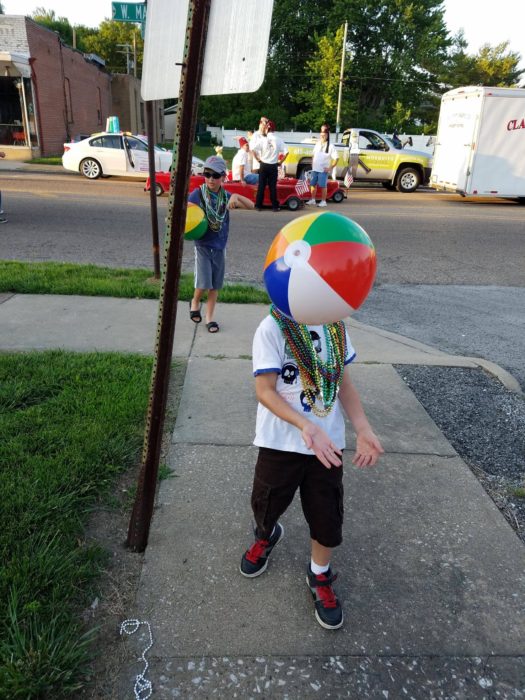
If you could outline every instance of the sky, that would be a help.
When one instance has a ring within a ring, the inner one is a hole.
[[[453,35],[462,27],[469,45],[468,51],[475,54],[483,43],[496,44],[509,39],[511,50],[519,52],[522,57],[521,67],[525,67],[525,2],[521,0],[498,0],[496,6],[489,10],[488,5],[478,0],[444,0],[446,25]],[[102,20],[111,17],[111,0],[90,0],[83,2],[68,0],[1,0],[6,14],[32,14],[36,7],[43,7],[54,10],[56,15],[67,17],[71,24],[84,24],[88,26],[98,26]]]

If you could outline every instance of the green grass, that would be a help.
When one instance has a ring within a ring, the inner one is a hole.
[[[204,160],[210,156],[216,154],[214,146],[202,146],[194,143],[193,151],[193,155]],[[33,158],[24,162],[31,164],[62,165],[62,156],[50,156],[48,157]],[[238,149],[234,148],[223,148],[223,156],[230,165],[233,158]],[[169,150],[172,150],[174,144],[168,143],[161,145]]]
[[[525,487],[519,487],[515,489],[514,488],[513,495],[516,497],[525,499]]]
[[[202,160],[206,160],[209,156],[216,155],[215,146],[201,146],[195,143],[193,150],[193,155],[202,159]],[[224,158],[230,166],[233,158],[238,149],[234,148],[230,148],[224,147],[222,153]]]
[[[118,473],[138,463],[142,443],[152,359],[137,356],[114,354],[70,354],[63,352],[0,354],[0,487],[2,495],[0,514],[0,698],[58,698],[73,695],[81,686],[90,655],[91,632],[85,630],[78,618],[78,609],[90,601],[104,556],[100,548],[83,540],[83,530],[89,515],[98,502],[110,494]]]
[[[31,263],[16,261],[0,261],[0,293],[45,294],[55,294],[158,299],[160,291],[160,282],[152,278],[152,272],[146,269],[126,269],[53,262]],[[249,285],[228,284],[221,290],[219,299],[223,303],[270,303],[266,293]],[[179,287],[179,300],[190,300],[193,293],[193,274],[182,274]]]
[[[62,165],[62,160],[61,156],[49,156],[51,157],[46,157],[34,158],[30,160],[25,161],[26,163],[33,164],[59,165]]]

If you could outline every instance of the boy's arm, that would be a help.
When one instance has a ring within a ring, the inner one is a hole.
[[[384,451],[379,440],[372,430],[361,403],[359,395],[351,380],[349,365],[346,365],[338,397],[345,411],[353,426],[356,433],[356,450],[352,461],[356,466],[361,467],[373,466],[379,457]]]
[[[319,426],[311,422],[305,417],[292,408],[276,391],[277,374],[272,372],[257,375],[255,379],[256,396],[259,402],[279,418],[291,424],[301,431],[303,440],[307,448],[312,450],[322,464],[327,468],[334,466],[341,466],[342,462],[340,458],[341,452],[332,442],[324,430]]]

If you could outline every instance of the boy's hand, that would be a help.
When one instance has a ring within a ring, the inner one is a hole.
[[[333,466],[339,467],[343,464],[340,458],[342,451],[334,445],[325,431],[321,427],[309,422],[302,428],[302,436],[307,448],[311,449],[322,464],[329,469]]]
[[[364,429],[357,434],[356,441],[356,450],[352,462],[359,468],[371,467],[375,465],[379,456],[385,452],[379,440],[371,429]]]

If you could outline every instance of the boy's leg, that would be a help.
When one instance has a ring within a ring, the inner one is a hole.
[[[332,552],[332,548],[325,547],[315,540],[313,538],[311,541],[311,560],[318,566],[326,570],[329,566]]]
[[[212,288],[212,265],[210,251],[207,247],[194,245],[194,294],[190,304],[190,316],[195,322],[199,322],[200,313],[198,318],[192,317],[192,313],[200,312],[202,298],[207,289]]]
[[[278,519],[286,510],[292,501],[295,493],[302,477],[302,455],[264,448],[260,448],[253,482],[251,502],[255,523],[255,542],[245,553],[242,558],[240,570],[243,575],[250,577],[258,576],[266,570],[269,557],[273,549],[283,536],[284,530]]]
[[[343,502],[342,467],[334,467],[328,471],[315,457],[311,457],[301,488],[301,501],[305,517],[310,527],[311,543],[311,561],[308,566],[306,579],[314,600],[316,618],[320,625],[327,629],[337,629],[343,625],[343,614],[341,605],[332,587],[336,577],[330,569],[331,550],[342,542]]]
[[[200,308],[200,304],[203,296],[206,290],[201,288],[195,288],[193,297],[191,301],[191,311],[198,311]]]
[[[206,306],[206,323],[209,332],[214,333],[219,332],[219,326],[214,320],[214,314],[219,292],[222,287],[224,282],[225,266],[225,250],[213,249],[210,255],[212,275],[211,282],[208,290],[208,294]]]
[[[213,322],[214,313],[218,297],[219,290],[215,289],[209,289],[208,292],[206,304],[206,324]]]

